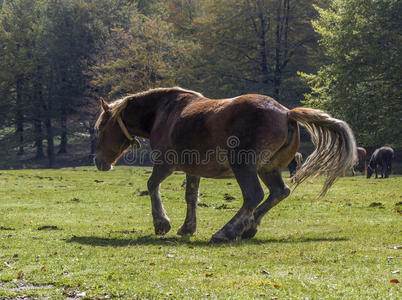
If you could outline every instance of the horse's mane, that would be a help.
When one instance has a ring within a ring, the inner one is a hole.
[[[166,94],[170,92],[175,92],[190,93],[199,97],[204,97],[203,95],[197,92],[190,90],[184,89],[180,87],[173,87],[169,88],[156,88],[134,94],[128,95],[120,99],[114,101],[109,104],[111,115],[111,120],[115,122],[117,118],[121,113],[127,106],[129,102],[133,101],[136,99],[149,96]],[[99,128],[99,125],[102,119],[103,111],[95,125],[95,128]]]
[[[129,102],[139,98],[156,95],[166,94],[170,92],[175,92],[190,93],[195,95],[199,97],[204,97],[203,95],[197,92],[190,90],[184,89],[180,87],[173,87],[169,88],[156,88],[134,94],[129,95],[123,98],[119,99],[115,101],[110,104],[111,114],[112,112],[111,119],[115,120],[126,107]]]

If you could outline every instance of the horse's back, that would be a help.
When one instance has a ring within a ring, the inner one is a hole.
[[[383,146],[383,147],[376,149],[376,150],[373,155],[375,156],[378,161],[380,161],[386,159],[392,159],[394,154],[394,152],[392,148],[387,146]]]
[[[357,152],[359,156],[364,157],[367,155],[367,152],[365,148],[361,147],[357,147]]]
[[[179,118],[175,122],[175,126],[171,136],[177,143],[184,139],[188,141],[193,140],[193,138],[184,138],[188,136],[195,136],[199,139],[203,138],[219,146],[225,146],[226,139],[233,135],[243,141],[242,147],[249,149],[256,147],[259,141],[285,139],[287,131],[287,109],[271,98],[266,96],[250,94],[228,99],[199,99],[188,104],[181,113]]]
[[[380,161],[382,161],[386,164],[388,165],[391,164],[393,159],[394,153],[393,149],[390,147],[385,146],[385,147],[380,148],[379,154],[380,158]]]

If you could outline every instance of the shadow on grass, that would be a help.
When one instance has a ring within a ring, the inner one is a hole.
[[[69,243],[77,243],[86,245],[97,246],[107,246],[122,247],[132,245],[166,245],[164,246],[173,245],[181,245],[186,244],[200,247],[209,245],[209,241],[192,241],[187,237],[169,237],[169,238],[154,236],[143,236],[130,239],[124,238],[107,238],[92,236],[75,236],[70,239],[66,241]]]
[[[94,246],[106,246],[121,247],[139,245],[162,245],[166,246],[173,245],[189,245],[198,247],[213,246],[223,246],[228,245],[228,246],[255,245],[274,243],[291,243],[324,242],[340,242],[350,240],[344,237],[304,237],[281,239],[255,239],[241,240],[233,242],[220,244],[212,244],[208,241],[198,240],[192,240],[188,237],[169,237],[169,238],[153,236],[144,236],[131,239],[123,238],[107,238],[92,236],[75,236],[67,240],[68,243],[75,243]]]

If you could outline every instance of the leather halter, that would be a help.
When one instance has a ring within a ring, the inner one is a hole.
[[[120,116],[117,117],[117,121],[122,131],[125,136],[129,141],[133,149],[133,150],[138,149],[142,146],[141,145],[137,138],[129,133],[129,132],[123,121]]]

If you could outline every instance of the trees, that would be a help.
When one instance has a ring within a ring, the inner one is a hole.
[[[402,5],[401,1],[385,0],[334,0],[329,9],[318,9],[320,15],[318,20],[314,22],[314,28],[321,36],[320,42],[328,59],[328,63],[322,66],[316,74],[301,74],[312,88],[312,93],[306,95],[306,103],[327,109],[335,115],[348,121],[351,125],[360,144],[376,146],[390,144],[398,147],[402,146],[402,133],[400,129],[402,105],[401,93],[402,79],[401,73],[402,65],[400,24],[402,24]]]
[[[60,133],[60,142],[59,153],[65,153],[67,150],[67,122],[68,116],[78,111],[77,107],[82,106],[82,97],[87,87],[88,79],[85,73],[92,62],[90,57],[94,55],[95,49],[95,41],[98,30],[94,24],[93,16],[91,13],[90,8],[85,2],[70,0],[57,1],[53,0],[46,7],[45,14],[43,21],[46,27],[45,33],[47,42],[46,48],[47,56],[47,64],[53,73],[53,88],[52,97],[54,101],[59,123]]]
[[[79,106],[88,81],[85,74],[94,51],[94,42],[97,30],[92,19],[88,5],[84,2],[72,0],[44,0],[40,1],[18,0],[4,2],[0,16],[0,38],[3,46],[1,50],[1,91],[5,97],[2,101],[11,107],[8,111],[13,112],[19,144],[19,153],[23,154],[24,136],[24,128],[32,129],[37,150],[37,157],[43,156],[42,143],[42,124],[46,130],[47,150],[49,164],[53,166],[54,158],[54,135],[60,133],[60,142],[59,153],[65,152],[67,145],[67,132],[68,116],[75,112],[73,108]],[[60,125],[55,128],[54,120],[58,120]]]
[[[111,30],[111,35],[104,45],[104,51],[99,54],[97,65],[93,68],[94,76],[93,84],[97,87],[99,91],[110,96],[120,96],[124,94],[136,92],[158,86],[169,86],[177,84],[177,77],[180,77],[180,70],[183,62],[192,50],[192,43],[184,41],[176,36],[172,25],[162,19],[160,15],[147,16],[141,13],[137,12],[131,15],[130,22],[126,27],[116,27]]]
[[[19,149],[18,154],[24,154],[24,124],[30,116],[25,112],[30,111],[31,105],[32,87],[28,79],[32,77],[35,64],[33,46],[34,42],[38,35],[38,28],[35,16],[35,7],[32,1],[24,0],[16,0],[3,3],[2,10],[0,16],[0,38],[2,43],[0,67],[1,91],[3,99],[9,100],[3,102],[7,107],[8,115],[14,122],[16,128],[17,144]]]
[[[312,1],[275,0],[265,1],[261,0],[251,1],[247,0],[223,1],[210,0],[205,2],[206,7],[204,15],[198,18],[196,26],[201,47],[199,60],[195,67],[194,77],[211,96],[234,95],[249,92],[256,92],[271,95],[285,103],[290,104],[296,104],[303,88],[297,77],[297,71],[309,69],[311,64],[310,59],[313,55],[316,35],[313,31],[310,21],[314,14]]]

